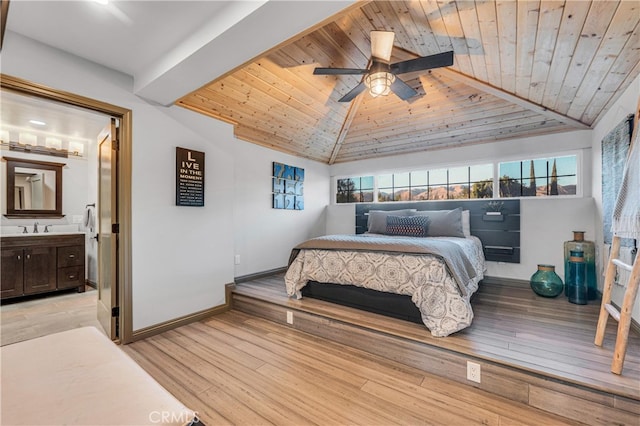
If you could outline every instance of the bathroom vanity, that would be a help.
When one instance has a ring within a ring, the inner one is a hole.
[[[1,288],[0,299],[4,299],[76,288],[79,292],[83,292],[85,288],[85,233],[74,233],[54,233],[3,235],[0,241],[1,254],[0,277]]]

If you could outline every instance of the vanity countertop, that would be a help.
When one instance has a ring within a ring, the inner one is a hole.
[[[79,231],[62,231],[60,232],[56,232],[24,233],[18,233],[0,234],[0,238],[28,237],[42,237],[49,236],[72,235],[81,235],[86,233]]]

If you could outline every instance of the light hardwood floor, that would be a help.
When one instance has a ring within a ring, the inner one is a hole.
[[[204,321],[191,324],[123,347],[125,351],[167,389],[185,404],[198,412],[201,419],[206,425],[256,425],[261,424],[294,425],[318,424],[323,425],[389,425],[393,424],[458,425],[478,424],[493,425],[550,425],[579,424],[476,389],[470,388],[381,357],[237,311],[231,311]]]
[[[609,321],[603,349],[593,344],[600,303],[593,302],[587,305],[572,305],[563,297],[551,299],[536,296],[528,286],[521,283],[483,283],[472,301],[475,317],[470,327],[445,338],[433,338],[424,326],[318,300],[307,298],[297,300],[286,297],[282,275],[274,275],[240,283],[233,292],[233,305],[236,310],[348,346],[365,349],[371,353],[486,392],[591,425],[627,424],[637,426],[640,412],[640,337],[634,332],[631,336],[623,373],[619,376],[610,372],[616,328],[613,321]],[[481,384],[467,381],[467,365],[469,361],[481,365],[482,376]],[[292,312],[293,325],[286,325],[287,312]]]
[[[33,299],[16,303],[3,303],[0,307],[0,346],[6,345],[83,326],[95,326],[100,330],[102,330],[97,320],[97,291],[88,287],[86,292],[80,293],[75,292],[56,294],[41,298]]]

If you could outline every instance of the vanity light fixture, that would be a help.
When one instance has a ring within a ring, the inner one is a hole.
[[[84,153],[84,144],[83,142],[75,141],[69,141],[68,146],[68,151],[70,155],[78,156],[82,157]]]
[[[8,129],[0,129],[0,150],[6,150],[24,152],[61,157],[84,157],[90,140],[79,137],[69,140],[66,135],[28,128],[12,127]]]
[[[51,137],[46,137],[45,141],[45,145],[47,148],[51,148],[58,149],[58,150],[62,149],[62,142],[60,139]]]
[[[18,143],[25,145],[37,145],[37,137],[36,135],[31,133],[19,132],[18,137]]]

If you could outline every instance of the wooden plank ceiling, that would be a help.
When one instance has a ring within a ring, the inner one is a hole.
[[[289,153],[330,164],[505,139],[590,128],[640,72],[640,1],[444,1],[425,0],[421,1],[379,1],[362,3],[323,25],[216,80],[178,101],[179,105],[234,124],[237,138]],[[420,93],[405,102],[393,94],[373,98],[365,91],[350,103],[338,103],[339,99],[361,81],[362,76],[313,76],[314,67],[366,68],[370,55],[370,34],[372,30],[395,31],[392,62],[454,50],[454,66],[398,76]]]

